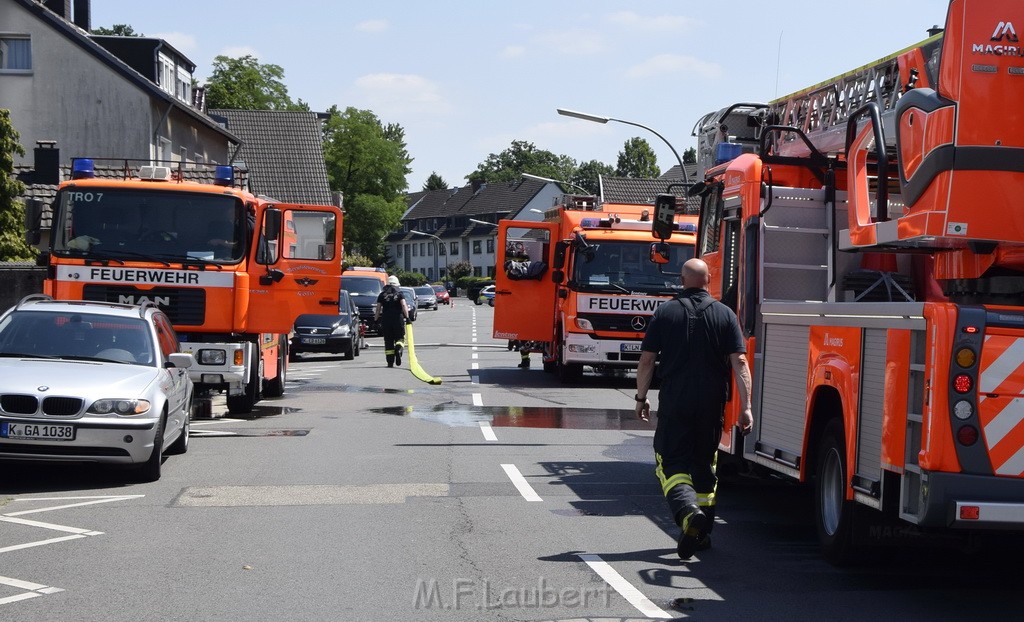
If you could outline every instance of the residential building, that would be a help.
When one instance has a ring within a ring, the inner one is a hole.
[[[555,199],[563,193],[557,184],[529,179],[521,179],[512,182],[484,183],[476,182],[461,188],[416,192],[407,196],[408,209],[402,218],[401,227],[387,236],[386,243],[390,257],[400,269],[424,274],[429,282],[443,279],[449,262],[468,261],[472,267],[472,276],[494,277],[495,267],[495,244],[498,220],[511,217],[540,221],[543,211],[551,207]]]

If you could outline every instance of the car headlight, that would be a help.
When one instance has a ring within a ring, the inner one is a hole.
[[[335,328],[332,332],[332,334],[339,335],[348,335],[350,331],[350,327],[347,325],[342,325]]]
[[[577,327],[583,330],[593,330],[593,326],[589,320],[581,318],[577,318],[576,321]]]
[[[102,415],[111,414],[126,416],[142,415],[150,411],[151,404],[148,400],[132,399],[104,398],[96,401],[90,406],[87,412],[93,414],[98,414]]]

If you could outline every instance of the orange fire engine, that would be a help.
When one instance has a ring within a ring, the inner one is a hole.
[[[496,339],[525,342],[527,350],[544,353],[544,371],[556,371],[563,383],[580,378],[584,364],[599,369],[635,369],[640,355],[640,344],[648,321],[658,305],[674,296],[679,282],[677,275],[664,274],[649,258],[653,209],[650,205],[600,204],[595,197],[565,196],[561,203],[546,211],[543,222],[506,220],[499,222],[497,257],[495,311],[493,335]],[[695,216],[670,216],[671,229],[665,252],[674,267],[693,256]]]
[[[717,276],[711,291],[739,314],[754,365],[755,432],[743,440],[736,431],[738,404],[729,404],[720,449],[801,481],[815,480],[817,533],[827,558],[838,563],[848,561],[858,544],[912,543],[931,530],[973,538],[998,530],[1024,530],[1024,211],[1024,112],[1016,95],[1024,95],[1024,49],[1017,41],[1017,28],[1024,25],[1024,5],[1018,0],[952,0],[944,30],[885,59],[767,104],[739,104],[705,116],[697,125],[699,160],[708,166],[704,181],[693,188],[702,198],[697,251]]]
[[[183,350],[193,352],[198,364],[189,370],[197,389],[226,390],[229,413],[249,414],[260,397],[278,397],[284,392],[287,360],[287,336],[297,315],[337,308],[340,274],[342,215],[339,207],[281,204],[234,187],[235,170],[231,167],[145,165],[135,171],[128,160],[115,169],[117,178],[101,178],[92,159],[74,159],[71,180],[61,183],[54,203],[48,274],[43,290],[54,298],[136,303],[151,300],[167,313],[180,337]]]

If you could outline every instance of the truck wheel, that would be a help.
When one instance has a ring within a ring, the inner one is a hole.
[[[834,418],[827,424],[819,442],[815,470],[816,475],[815,490],[815,520],[819,542],[824,556],[833,565],[844,565],[853,561],[853,502],[845,500],[847,466],[846,464],[845,439],[841,418]]]
[[[250,382],[246,385],[243,393],[239,395],[228,395],[226,400],[229,414],[233,415],[247,415],[251,413],[255,404],[258,400],[258,388],[261,380],[259,370],[259,354],[258,347],[254,347],[254,354],[250,361],[252,374],[251,375]]]
[[[287,342],[284,340],[279,340],[279,351],[277,357],[277,375],[266,383],[263,392],[264,396],[273,398],[280,397],[284,394],[286,381],[287,367],[286,361],[288,360],[287,347]]]
[[[559,349],[556,372],[559,380],[562,384],[577,382],[582,378],[583,366],[580,364],[569,364],[564,362],[564,356],[561,351],[561,346],[557,346]]]

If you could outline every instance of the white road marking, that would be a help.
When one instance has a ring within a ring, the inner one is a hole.
[[[479,368],[479,363],[477,362],[475,362],[471,364],[471,369],[476,370],[480,369]]]
[[[17,545],[13,545],[8,547],[0,548],[0,553],[2,553],[30,548],[72,540],[84,538],[88,536],[81,534],[77,534],[75,535],[66,536],[39,541],[38,541]]]
[[[472,337],[471,341],[474,343],[478,342],[477,341],[477,337],[473,336],[475,337]]]
[[[502,464],[501,466],[513,484],[524,498],[527,502],[541,502],[542,500],[526,480],[514,464]]]
[[[479,424],[483,435],[486,441],[497,441],[497,438],[491,426],[488,422],[480,422]]]
[[[46,594],[54,594],[65,590],[58,588],[12,578],[0,576],[0,585],[4,585],[18,589],[26,590],[26,592],[3,598],[0,598],[0,605],[16,602],[33,598]]]
[[[478,353],[474,352],[471,357],[473,360],[478,359]]]
[[[578,557],[594,570],[603,580],[645,616],[651,618],[668,619],[674,617],[657,606],[597,555],[591,554],[578,554]]]
[[[473,405],[476,406],[481,406],[483,405],[482,398],[482,394],[478,393],[473,393],[472,395]]]
[[[67,533],[89,535],[103,533],[101,532],[96,532],[92,530],[66,526],[18,518],[14,518],[13,515],[0,516],[0,521],[14,524],[18,524],[26,526],[48,529]]]
[[[478,385],[479,383],[479,376],[477,375],[471,375],[471,384]]]
[[[24,600],[41,596],[41,594],[33,592],[26,592],[24,593],[0,599],[0,605],[19,601]]]
[[[91,499],[80,503],[64,504],[61,505],[3,514],[2,516],[11,517],[35,513],[51,511],[97,504],[118,501],[135,499],[144,497],[144,495],[123,495],[121,496],[84,497],[48,498],[36,498],[28,497],[14,499],[19,501],[60,500],[68,500]]]

